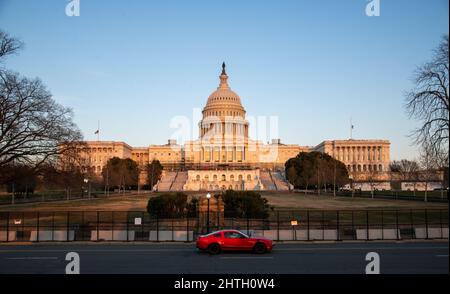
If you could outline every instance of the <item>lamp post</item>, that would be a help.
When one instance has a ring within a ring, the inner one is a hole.
[[[90,188],[90,184],[89,179],[85,178],[84,181],[87,185],[89,182],[88,189],[88,199],[90,199],[91,193]]]
[[[211,194],[209,193],[208,192],[206,196],[207,200],[207,234],[209,234],[210,228],[210,217],[209,213],[210,209],[210,202]]]

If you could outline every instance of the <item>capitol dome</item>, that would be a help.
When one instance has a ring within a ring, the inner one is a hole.
[[[228,84],[228,77],[225,70],[225,62],[222,65],[222,72],[220,76],[220,83],[216,90],[208,97],[207,103],[203,111],[203,118],[210,117],[210,116],[223,117],[228,116],[245,118],[245,110],[242,105],[239,95],[234,92],[230,88]]]
[[[210,95],[202,112],[203,116],[202,120],[199,123],[199,133],[201,138],[220,134],[224,136],[229,136],[236,139],[241,137],[246,138],[248,137],[248,121],[245,120],[245,110],[241,103],[241,99],[235,92],[231,90],[228,84],[228,77],[225,70],[225,63],[223,63],[220,77],[220,83],[216,90]]]

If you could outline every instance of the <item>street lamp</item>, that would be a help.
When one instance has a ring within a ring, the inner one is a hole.
[[[90,188],[90,184],[89,179],[85,178],[84,181],[84,183],[88,184],[89,182],[88,189],[88,199],[90,199],[91,193]]]
[[[207,200],[207,234],[209,234],[210,228],[210,217],[209,213],[210,209],[210,202],[211,194],[209,193],[208,192],[206,196]]]

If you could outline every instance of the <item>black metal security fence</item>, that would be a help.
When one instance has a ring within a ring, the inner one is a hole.
[[[210,223],[210,231],[226,228],[238,229],[252,236],[262,236],[279,241],[302,240],[306,241],[323,240],[393,240],[416,239],[448,239],[448,209],[421,209],[405,210],[324,210],[276,211],[267,219],[226,218],[210,217],[215,221]],[[150,217],[148,213],[141,211],[80,211],[46,212],[16,211],[12,212],[0,212],[0,242],[89,241],[174,241],[189,242],[194,241],[199,234],[206,233],[206,223],[200,223],[198,218],[160,219]]]

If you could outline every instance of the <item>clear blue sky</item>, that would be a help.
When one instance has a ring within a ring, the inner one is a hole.
[[[391,158],[414,158],[417,151],[407,136],[416,124],[408,119],[403,108],[404,92],[411,88],[411,75],[416,66],[428,60],[443,34],[448,34],[448,0],[381,0],[381,17],[367,17],[364,10],[368,0],[292,1],[246,0],[216,1],[146,1],[81,0],[81,16],[68,18],[65,13],[66,0],[0,0],[0,28],[21,39],[26,45],[23,51],[7,60],[6,66],[30,77],[40,77],[51,91],[58,102],[73,108],[76,122],[88,140],[96,139],[97,120],[101,125],[101,140],[122,140],[133,146],[165,143],[174,131],[168,124],[174,115],[192,116],[192,108],[203,108],[209,94],[217,87],[221,61],[226,61],[230,85],[240,96],[248,115],[279,115],[279,136],[283,142],[305,145],[315,145],[326,139],[344,139],[349,137],[349,121],[351,116],[354,124],[354,138],[391,140]]]

